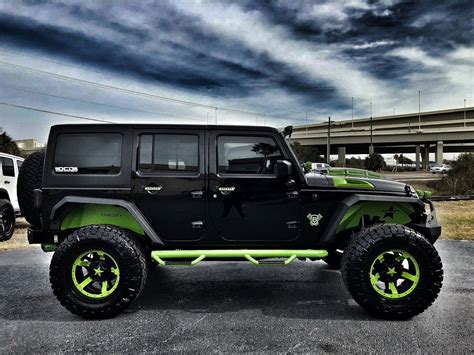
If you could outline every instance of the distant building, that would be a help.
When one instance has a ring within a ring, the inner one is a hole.
[[[26,156],[36,151],[43,149],[45,146],[45,144],[39,143],[37,140],[33,139],[25,139],[21,140],[16,140],[14,141],[17,145],[21,152],[21,156]]]

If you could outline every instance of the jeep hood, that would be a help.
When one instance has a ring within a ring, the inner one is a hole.
[[[380,191],[394,193],[406,193],[406,184],[404,183],[386,179],[378,179],[354,177],[323,175],[319,173],[309,173],[305,175],[307,183],[309,187],[326,188],[351,189],[351,190],[358,189],[365,191]]]

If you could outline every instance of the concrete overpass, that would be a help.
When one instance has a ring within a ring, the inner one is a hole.
[[[397,115],[349,120],[331,121],[330,134],[330,154],[338,154],[339,163],[345,163],[345,154],[368,154],[374,151],[378,153],[415,153],[417,170],[419,170],[421,161],[423,169],[428,169],[429,153],[434,152],[436,156],[436,163],[441,164],[443,160],[443,152],[474,152],[474,107],[463,108]],[[322,153],[327,151],[328,132],[328,123],[321,123],[293,127],[292,141],[297,141],[303,145],[309,145],[318,147]]]

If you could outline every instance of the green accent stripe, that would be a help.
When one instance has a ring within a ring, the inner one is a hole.
[[[151,254],[152,258],[161,266],[166,266],[166,259],[194,259],[190,265],[193,266],[206,259],[236,259],[240,258],[245,259],[256,265],[263,265],[267,263],[257,260],[259,258],[287,258],[282,264],[287,265],[289,264],[297,258],[314,258],[318,259],[326,257],[328,254],[326,250],[252,250],[242,249],[240,250],[162,250],[152,251]]]

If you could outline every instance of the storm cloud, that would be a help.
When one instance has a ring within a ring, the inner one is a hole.
[[[424,93],[424,109],[438,109],[461,106],[464,98],[472,105],[473,93],[472,72],[473,62],[473,6],[471,1],[351,1],[202,1],[196,2],[136,1],[111,2],[55,1],[5,1],[0,4],[0,48],[9,52],[0,52],[3,61],[62,74],[71,74],[63,68],[44,64],[38,58],[104,73],[103,81],[109,80],[105,75],[110,74],[115,85],[136,85],[137,89],[157,91],[164,95],[217,107],[224,106],[253,113],[226,117],[226,123],[240,123],[243,116],[258,123],[258,115],[267,116],[267,124],[302,123],[308,111],[312,121],[323,119],[329,114],[338,119],[349,117],[352,96],[356,102],[355,115],[368,115],[369,102],[373,102],[376,115],[390,114],[395,106],[398,113],[415,111],[418,89]],[[30,102],[64,111],[94,115],[98,107],[73,105],[66,100],[45,102],[31,95],[15,96],[15,87],[18,83],[11,68],[2,68],[0,90],[18,104]],[[146,103],[137,98],[128,98],[130,108],[148,106],[154,111],[181,113],[209,121],[209,110],[196,113],[189,108],[168,107],[165,103]],[[23,89],[42,89],[47,92],[78,94],[77,89],[59,86],[47,78],[38,78],[34,85],[29,86],[22,82]],[[77,98],[100,98],[105,105],[121,99],[109,94],[83,90]],[[100,114],[125,120],[135,116],[130,112],[118,115],[112,110]],[[15,57],[15,54],[37,58],[30,61]]]

